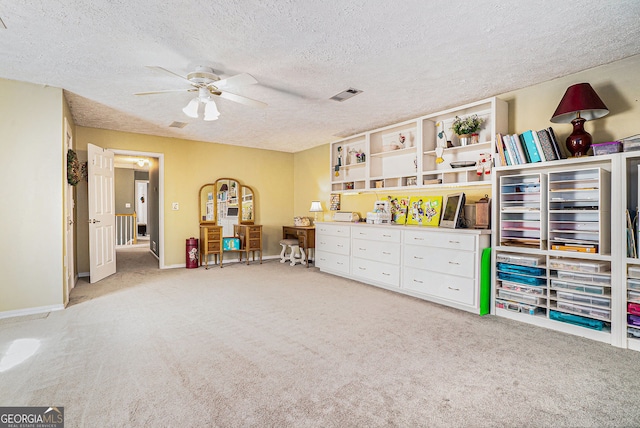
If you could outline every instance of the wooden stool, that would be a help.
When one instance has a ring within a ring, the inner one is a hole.
[[[305,255],[304,250],[300,248],[298,239],[284,239],[279,242],[282,247],[280,255],[281,259],[280,262],[285,263],[287,259],[286,252],[289,247],[291,251],[289,256],[290,264],[292,267],[297,263],[304,265],[306,264],[305,259]]]

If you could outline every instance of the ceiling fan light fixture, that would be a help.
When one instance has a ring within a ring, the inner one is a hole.
[[[212,99],[210,99],[205,103],[204,120],[207,121],[211,121],[216,120],[219,118],[220,114],[215,103]]]
[[[183,112],[188,116],[194,118],[198,118],[198,114],[199,100],[198,98],[194,98],[189,102],[187,106],[183,108]]]

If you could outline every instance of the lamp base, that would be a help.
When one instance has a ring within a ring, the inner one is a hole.
[[[584,128],[585,119],[580,117],[579,117],[571,121],[573,127],[573,131],[566,140],[566,144],[567,150],[571,153],[573,157],[577,157],[586,156],[589,149],[590,149],[592,141],[592,137]]]

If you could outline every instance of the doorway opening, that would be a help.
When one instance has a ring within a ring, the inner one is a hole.
[[[164,268],[164,215],[161,208],[164,204],[163,186],[164,180],[164,154],[111,149],[114,153],[115,185],[114,189],[115,197],[115,209],[116,217],[124,217],[129,224],[121,228],[116,227],[117,234],[116,259],[116,271],[121,272],[119,265],[128,266],[127,258],[134,254],[139,257],[141,248],[145,249],[155,258],[158,268]],[[128,231],[123,230],[128,227]]]

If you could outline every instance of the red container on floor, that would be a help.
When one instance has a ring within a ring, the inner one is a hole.
[[[186,240],[186,268],[190,269],[193,268],[198,268],[198,239],[192,237],[187,239]]]

